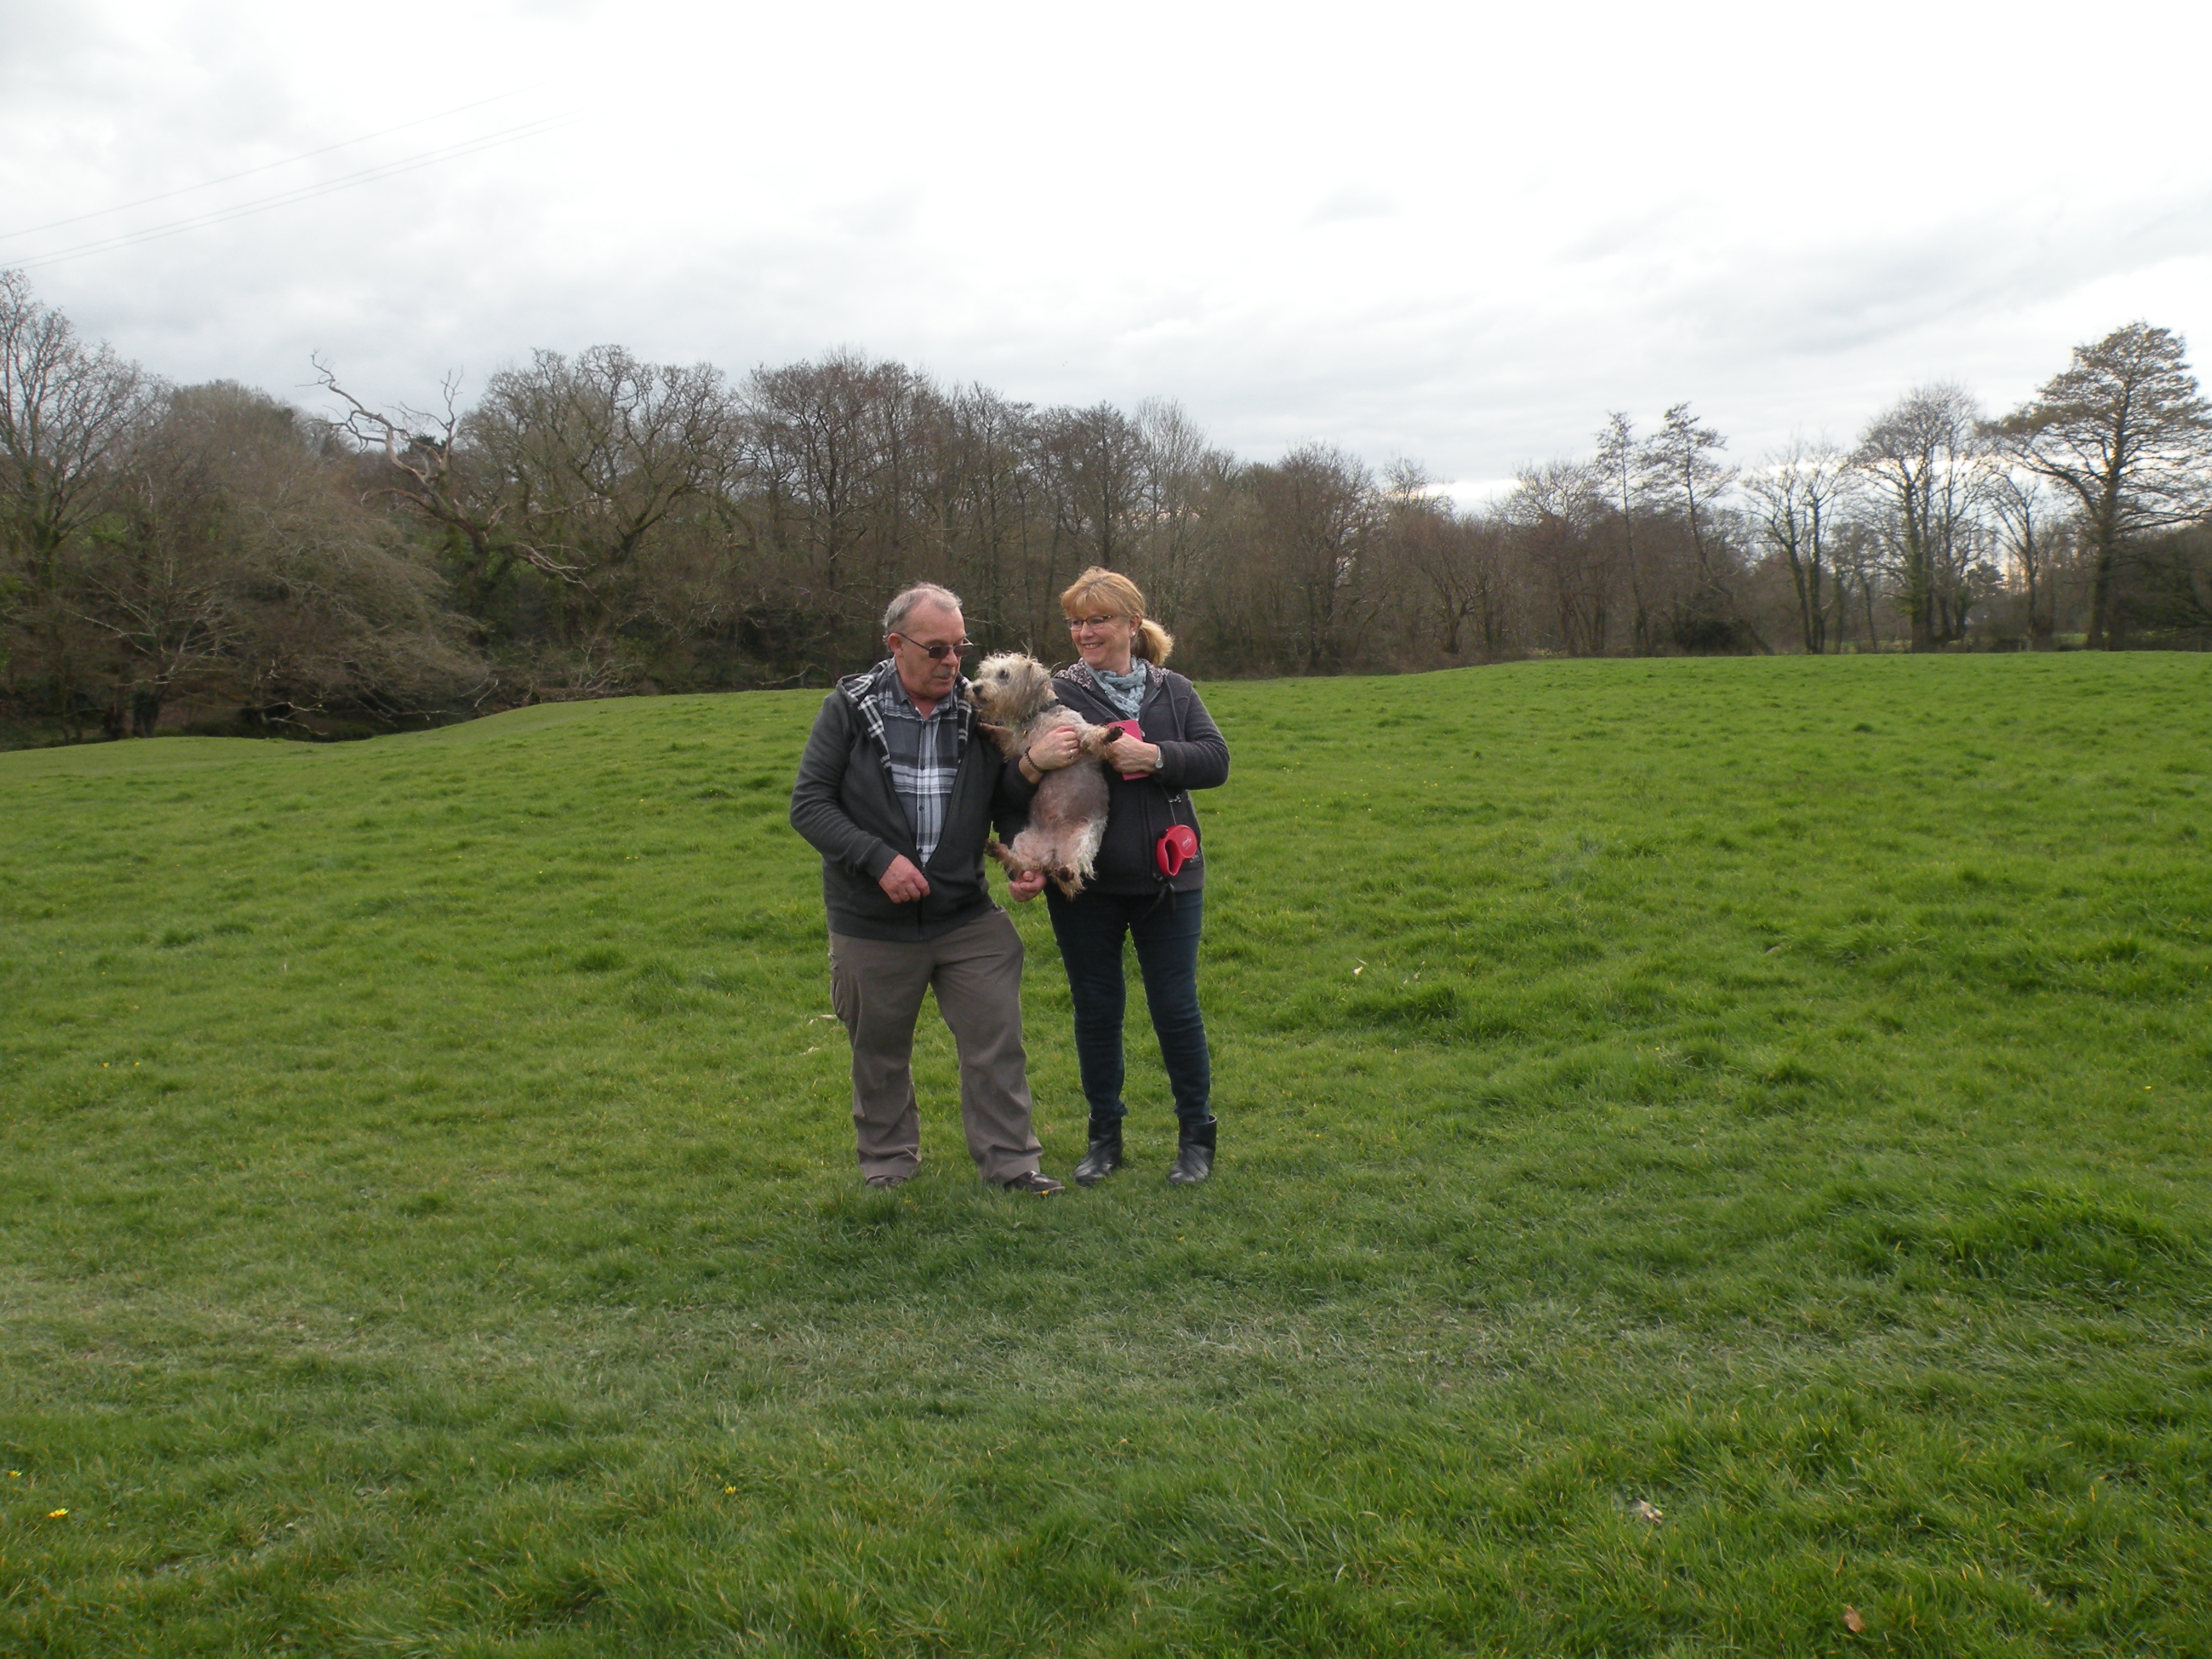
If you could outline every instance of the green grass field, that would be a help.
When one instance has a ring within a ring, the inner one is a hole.
[[[1048,1203],[983,1188],[960,1152],[950,1042],[925,1016],[925,1175],[897,1194],[866,1193],[853,1170],[842,1032],[830,1017],[816,861],[783,817],[813,693],[543,707],[435,732],[331,747],[191,738],[1,756],[0,1652],[50,1654],[2212,1654],[2212,659],[2069,656],[1537,664],[1415,678],[1208,686],[1237,769],[1204,807],[1214,864],[1203,970],[1223,1126],[1217,1179],[1170,1190],[1168,1098],[1134,1012],[1131,1170]],[[1026,1006],[1048,1170],[1064,1176],[1082,1145],[1065,988],[1041,905],[1017,913],[1031,949]]]

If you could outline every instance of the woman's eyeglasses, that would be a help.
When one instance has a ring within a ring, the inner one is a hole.
[[[900,634],[899,638],[921,651],[933,662],[943,661],[947,656],[963,658],[978,647],[975,641],[965,639],[955,643],[925,644]]]
[[[1116,617],[1101,615],[1081,617],[1069,617],[1068,625],[1071,631],[1079,631],[1086,628],[1096,629],[1103,628],[1121,619]]]

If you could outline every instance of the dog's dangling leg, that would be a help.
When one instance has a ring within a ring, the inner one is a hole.
[[[1010,879],[1033,872],[1038,866],[1017,854],[994,837],[987,841],[985,851],[1002,866]]]

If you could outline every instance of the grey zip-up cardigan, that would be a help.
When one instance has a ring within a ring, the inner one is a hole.
[[[924,866],[891,778],[876,700],[884,674],[896,672],[888,660],[869,672],[842,678],[823,700],[800,761],[788,814],[793,829],[822,854],[823,886],[830,932],[857,939],[920,940],[938,938],[994,908],[986,881],[983,849],[996,818],[1009,811],[1006,779],[1014,768],[975,726],[975,713],[964,678],[957,684],[958,763],[939,841],[928,864]],[[921,866],[932,890],[918,902],[895,904],[878,884],[881,875],[900,854]]]

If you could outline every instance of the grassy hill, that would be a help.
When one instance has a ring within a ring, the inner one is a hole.
[[[924,1017],[925,1176],[896,1194],[862,1191],[852,1166],[842,1033],[830,1016],[816,861],[783,819],[812,693],[540,708],[436,732],[327,747],[190,738],[0,756],[0,1650],[49,1653],[1849,1653],[2210,1652],[2212,1175],[2212,660],[2148,655],[1528,665],[1430,677],[1205,687],[1237,757],[1231,785],[1202,801],[1214,864],[1201,985],[1215,1040],[1222,1163],[1206,1188],[1170,1190],[1168,1094],[1133,1011],[1133,1169],[1046,1204],[981,1188],[959,1151],[950,1042]],[[1083,1135],[1063,984],[1042,907],[1026,908],[1027,1014],[1048,1170],[1065,1176]]]

